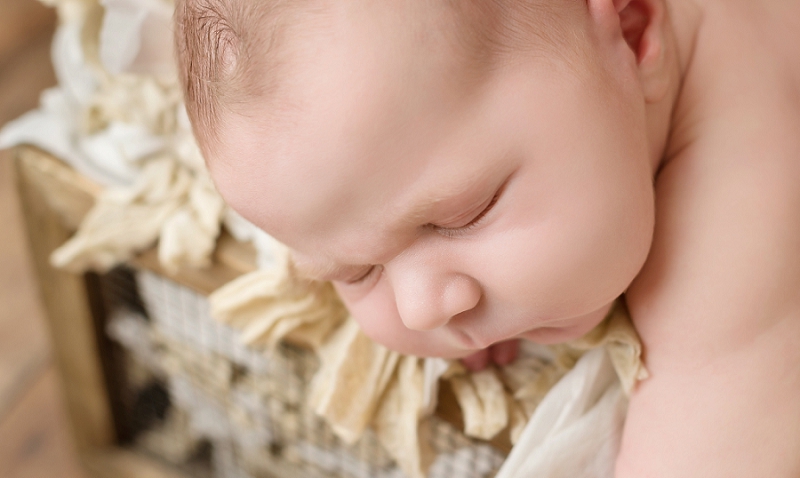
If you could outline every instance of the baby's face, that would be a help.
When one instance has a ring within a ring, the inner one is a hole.
[[[613,52],[591,49],[591,37],[571,55],[539,52],[507,61],[479,76],[455,60],[442,17],[430,12],[409,23],[419,13],[378,4],[358,10],[334,12],[319,29],[298,40],[280,102],[253,103],[225,116],[219,157],[209,158],[211,172],[223,196],[241,214],[295,250],[299,267],[318,279],[331,280],[365,333],[394,350],[422,356],[461,357],[502,340],[519,337],[546,343],[573,339],[585,333],[601,321],[611,302],[624,291],[641,268],[650,247],[653,224],[652,170],[648,160],[644,104],[632,69],[607,67],[616,61]]]

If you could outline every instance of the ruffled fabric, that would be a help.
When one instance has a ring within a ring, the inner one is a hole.
[[[276,264],[272,267],[257,270],[230,282],[209,296],[211,313],[216,319],[241,331],[241,338],[246,344],[272,348],[287,337],[293,342],[319,350],[332,331],[345,320],[346,310],[339,300],[330,284],[307,281],[297,277],[288,256],[288,249],[273,240],[269,251]]]
[[[73,238],[53,255],[52,264],[76,272],[91,269],[104,271],[157,244],[159,261],[172,274],[183,268],[207,267],[223,224],[229,215],[208,174],[182,103],[182,96],[174,66],[170,25],[173,3],[168,0],[50,0],[46,2],[58,9],[59,26],[54,37],[53,62],[59,85],[43,93],[39,108],[6,125],[0,132],[0,148],[29,143],[51,153],[106,189]],[[256,229],[252,225],[239,221],[238,229]]]
[[[271,346],[304,330],[315,330],[314,340],[302,339],[318,355],[320,366],[310,386],[309,404],[346,443],[354,443],[370,427],[408,477],[423,478],[433,460],[427,441],[426,417],[432,412],[431,391],[437,390],[440,380],[449,383],[463,414],[464,434],[487,441],[507,432],[515,450],[548,450],[535,456],[558,457],[558,464],[548,461],[524,467],[524,472],[504,472],[506,477],[541,476],[532,472],[550,467],[559,470],[568,462],[573,464],[580,453],[592,454],[603,446],[608,455],[617,449],[596,437],[610,437],[618,443],[627,397],[637,381],[646,378],[647,373],[641,361],[641,345],[622,302],[617,302],[604,321],[584,337],[569,343],[539,348],[507,366],[471,373],[458,362],[404,356],[372,341],[347,314],[327,284],[309,282],[298,279],[287,252],[273,269],[254,272],[220,289],[210,297],[213,316],[241,330],[245,343]],[[537,416],[562,414],[571,420],[551,422]],[[586,465],[597,471],[598,463],[590,460]],[[542,435],[545,427],[532,422],[546,423],[550,434]],[[577,366],[590,359],[592,365]],[[602,411],[593,406],[602,401]],[[570,446],[575,448],[575,454],[567,453]],[[554,448],[554,442],[568,449]],[[548,453],[560,449],[560,456]],[[527,457],[528,452],[514,452]]]

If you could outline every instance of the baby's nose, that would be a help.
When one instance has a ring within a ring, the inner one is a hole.
[[[446,324],[453,316],[475,308],[481,299],[481,289],[477,281],[471,277],[463,274],[448,274],[437,278],[432,274],[413,274],[401,280],[393,281],[394,291],[398,312],[404,324],[408,329],[420,331],[433,330]]]

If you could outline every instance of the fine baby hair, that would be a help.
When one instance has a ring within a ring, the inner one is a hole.
[[[175,38],[180,77],[186,96],[186,105],[198,139],[203,147],[214,147],[221,108],[235,109],[235,105],[257,98],[265,100],[279,96],[280,79],[288,63],[296,60],[292,54],[292,37],[300,35],[325,34],[324,27],[314,22],[315,18],[331,13],[330,2],[315,0],[292,1],[282,0],[244,2],[232,0],[178,0],[175,12]],[[452,44],[452,55],[460,57],[474,69],[476,75],[511,53],[548,48],[565,49],[571,47],[572,37],[581,33],[577,25],[568,23],[569,16],[579,9],[580,1],[558,2],[547,0],[528,1],[524,0],[448,0],[437,3],[448,13],[442,17],[446,27],[456,29]]]

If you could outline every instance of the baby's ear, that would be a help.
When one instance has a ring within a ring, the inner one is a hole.
[[[625,42],[635,58],[639,75],[647,101],[653,103],[662,99],[667,93],[671,82],[668,41],[672,38],[666,33],[669,26],[668,12],[664,0],[587,0],[590,15],[595,22],[604,32]]]

